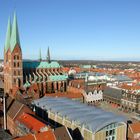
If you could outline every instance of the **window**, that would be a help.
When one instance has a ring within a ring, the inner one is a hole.
[[[16,67],[16,63],[14,61],[14,67]]]
[[[17,56],[17,60],[19,60],[19,56]]]
[[[19,67],[19,61],[17,64],[17,67]]]
[[[113,129],[112,132],[113,135],[115,135],[115,129]]]
[[[115,140],[115,138],[116,137],[112,136],[112,140]]]
[[[18,71],[18,75],[20,75],[20,71]]]
[[[109,134],[107,130],[106,132],[106,136],[110,135]]]
[[[14,75],[16,75],[16,71],[14,71]]]
[[[14,84],[16,84],[16,79],[14,79]]]
[[[16,56],[14,56],[14,60],[16,60]]]
[[[112,135],[112,132],[114,131],[110,130],[109,133],[109,135]]]

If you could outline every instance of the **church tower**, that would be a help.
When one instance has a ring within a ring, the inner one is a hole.
[[[19,37],[17,21],[16,14],[14,14],[13,24],[11,30],[11,25],[10,20],[9,18],[8,24],[6,38],[4,50],[4,90],[7,94],[8,93],[15,87],[21,87],[23,84],[23,76],[22,59],[22,51],[20,45],[20,41]]]
[[[47,55],[47,60],[49,64],[51,62],[50,55],[50,51],[48,46]]]

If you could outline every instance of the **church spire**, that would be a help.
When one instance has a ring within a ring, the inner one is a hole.
[[[6,36],[5,45],[4,47],[5,53],[7,52],[10,46],[10,42],[11,34],[11,22],[9,17],[8,21],[7,30]]]
[[[39,51],[39,60],[41,63],[42,60],[41,49]]]
[[[50,61],[50,51],[48,46],[47,56],[47,60],[50,64],[51,59]]]
[[[16,13],[14,13],[14,17],[13,21],[12,30],[10,42],[11,52],[13,51],[17,43],[18,44],[20,48],[20,42],[18,29],[17,20]]]

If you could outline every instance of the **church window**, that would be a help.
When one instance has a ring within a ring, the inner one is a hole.
[[[14,61],[14,67],[16,67],[16,63]]]
[[[16,71],[14,71],[14,75],[16,75]]]
[[[16,60],[16,54],[14,57],[14,60]]]
[[[20,75],[20,71],[18,71],[18,75]]]
[[[16,84],[16,79],[14,79],[14,83]]]
[[[17,67],[19,67],[19,61],[17,64]]]

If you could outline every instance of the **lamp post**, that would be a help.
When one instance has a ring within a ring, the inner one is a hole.
[[[4,130],[7,130],[7,120],[6,117],[7,119],[6,114],[6,96],[7,98],[6,94],[7,95],[4,91],[3,98],[3,116],[4,120],[3,118],[4,126]]]

